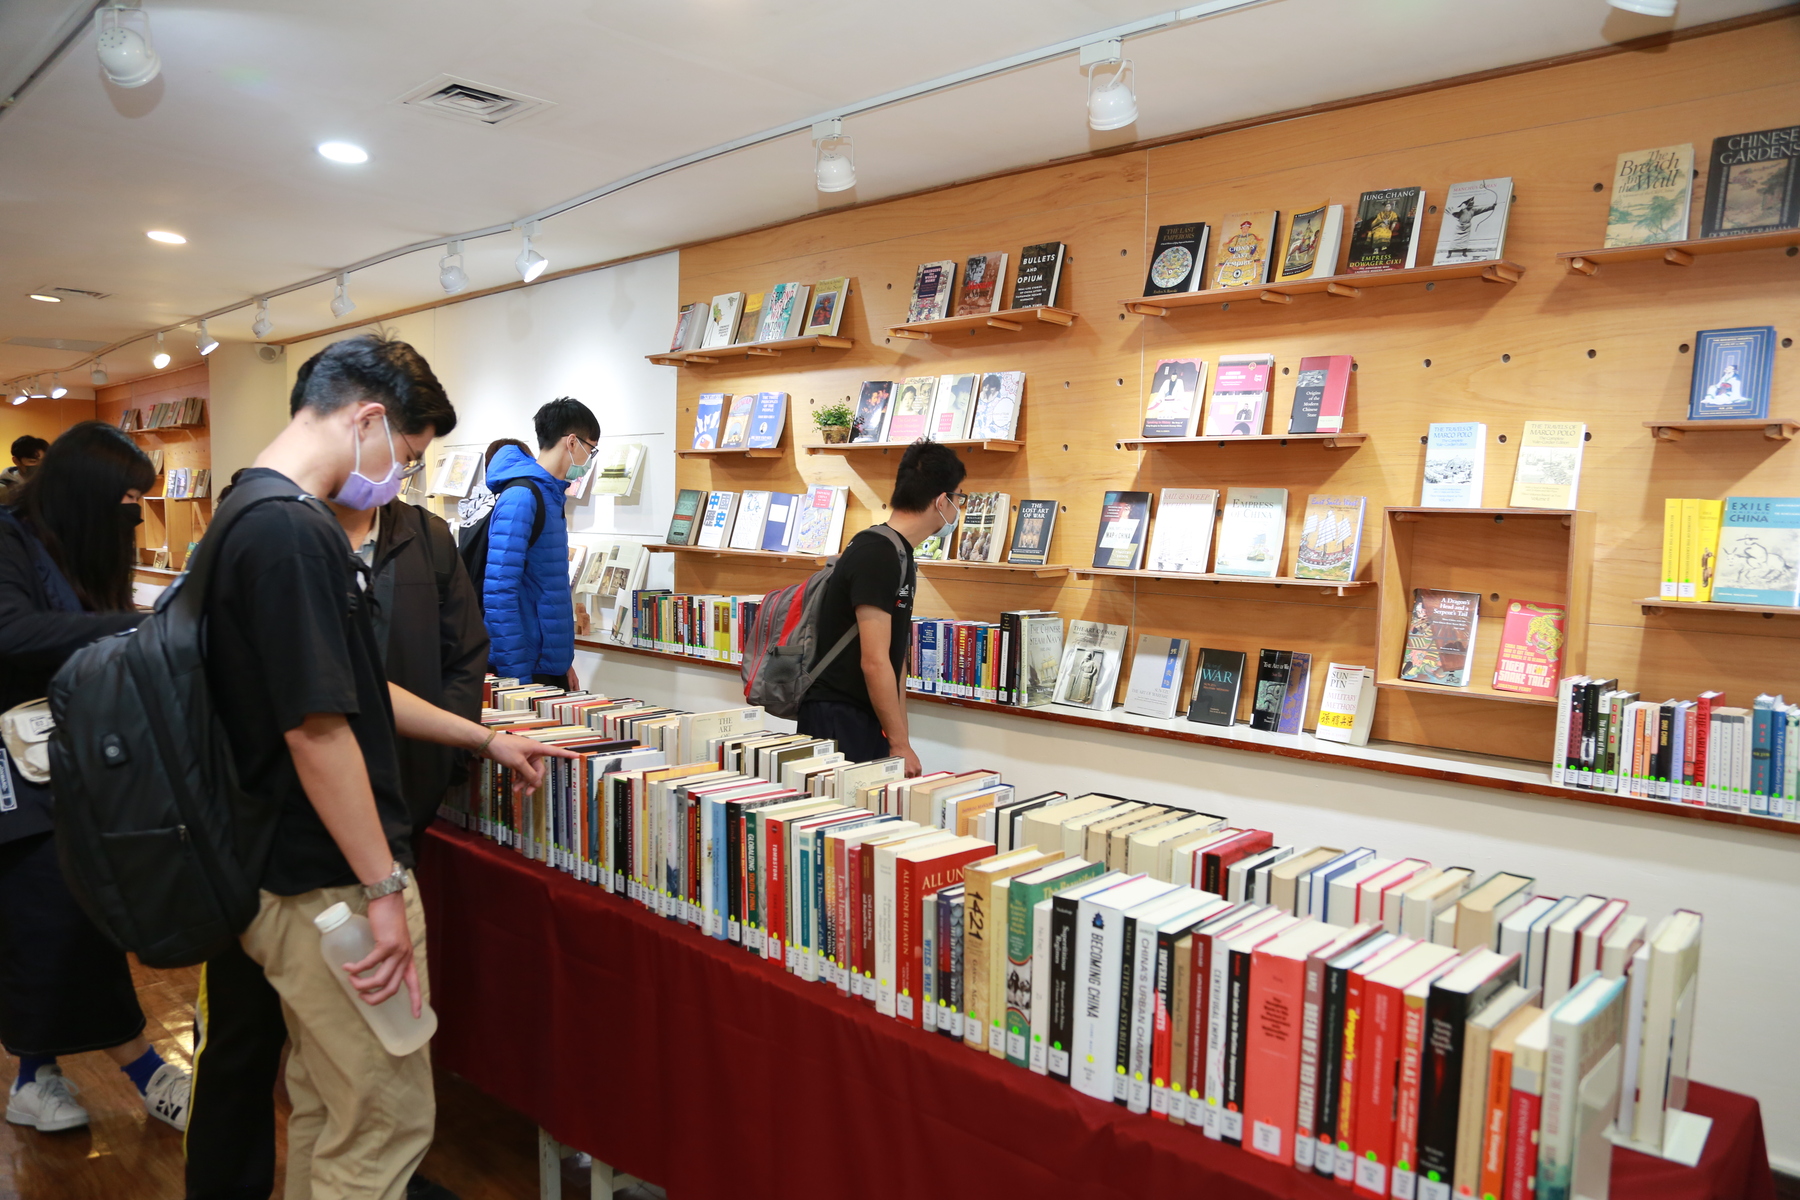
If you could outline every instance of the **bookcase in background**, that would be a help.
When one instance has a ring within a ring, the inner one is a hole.
[[[155,374],[135,381],[96,389],[96,419],[118,426],[126,409],[138,409],[140,423],[147,421],[152,406],[197,397],[204,401],[200,424],[136,430],[127,435],[146,453],[161,450],[163,468],[142,507],[144,522],[137,535],[137,576],[140,581],[164,586],[185,566],[188,545],[199,540],[211,518],[217,493],[229,480],[211,480],[205,497],[185,499],[165,498],[169,470],[211,470],[211,414],[209,366],[203,361],[193,366]],[[158,551],[167,548],[167,562],[157,565]]]
[[[1542,537],[1535,555],[1568,556],[1572,532],[1585,540],[1579,579],[1525,571],[1514,594],[1495,583],[1482,595],[1550,602],[1591,584],[1569,620],[1566,668],[1618,673],[1647,695],[1799,690],[1800,623],[1729,611],[1641,610],[1659,580],[1662,501],[1668,496],[1792,495],[1791,449],[1750,430],[1659,442],[1643,422],[1685,420],[1695,330],[1770,323],[1787,339],[1800,236],[1750,243],[1679,270],[1664,265],[1664,247],[1605,252],[1600,276],[1571,275],[1557,255],[1602,242],[1617,153],[1787,122],[1800,70],[1791,54],[1796,17],[1671,43],[1654,54],[1608,55],[1086,161],[1067,163],[831,213],[682,249],[680,300],[694,301],[783,279],[854,278],[857,290],[839,331],[851,346],[678,368],[678,428],[688,427],[700,391],[789,391],[796,447],[809,442],[813,407],[856,400],[862,381],[954,372],[1025,371],[1024,413],[1017,452],[967,451],[968,489],[1055,500],[1062,507],[1047,562],[1088,563],[1104,491],[1281,486],[1289,491],[1286,576],[1309,494],[1367,496],[1369,512],[1355,581],[1379,581],[1385,509],[1417,505],[1428,424],[1479,421],[1488,429],[1485,505],[1505,505],[1526,420],[1581,420],[1588,428],[1578,528],[1563,528],[1559,515],[1454,519],[1483,529],[1468,553]],[[1421,185],[1427,192],[1420,244],[1435,245],[1446,190],[1457,181],[1504,176],[1515,180],[1504,261],[1335,281],[1358,295],[1334,294],[1325,282],[1261,287],[1228,298],[1154,297],[1166,315],[1126,312],[1120,298],[1139,297],[1159,227],[1303,201],[1351,205],[1367,189]],[[919,614],[983,620],[1027,606],[1254,656],[1265,648],[1307,651],[1316,663],[1370,664],[1389,680],[1398,670],[1380,639],[1386,595],[1371,585],[1340,595],[1331,588],[937,569],[921,571]],[[1082,316],[1070,325],[935,332],[931,341],[899,337],[918,264],[1053,240],[1068,247],[1056,306]],[[1139,449],[1149,374],[1160,359],[1271,353],[1275,357],[1266,440],[1234,447],[1227,438]],[[1373,738],[1545,762],[1554,730],[1554,707],[1423,685],[1381,688]],[[883,519],[900,454],[832,448],[754,463],[729,456],[680,458],[677,487],[738,491],[834,484],[850,489],[846,534]],[[1301,357],[1352,354],[1358,366],[1344,422],[1359,442],[1282,437]],[[681,590],[750,595],[793,580],[800,565],[682,554],[675,581]],[[1771,413],[1800,416],[1800,358],[1777,342]],[[1490,691],[1498,627],[1482,637],[1473,677]],[[1324,671],[1315,669],[1304,724],[1314,726]],[[1446,521],[1420,520],[1414,544]]]

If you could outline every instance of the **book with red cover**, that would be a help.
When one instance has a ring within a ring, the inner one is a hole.
[[[1537,696],[1556,697],[1567,612],[1566,606],[1514,599],[1507,603],[1493,685],[1495,690]]]
[[[1396,1088],[1403,1033],[1404,990],[1422,978],[1439,976],[1457,961],[1454,948],[1427,943],[1372,974],[1364,981],[1363,1016],[1357,1060],[1357,1108],[1353,1125],[1354,1189],[1380,1198],[1388,1195],[1388,1169],[1394,1160]]]
[[[1243,1071],[1243,1106],[1246,1147],[1253,1153],[1280,1163],[1292,1162],[1299,1097],[1302,1026],[1307,959],[1314,951],[1340,940],[1347,930],[1328,924],[1309,922],[1253,950]]]
[[[1539,1133],[1542,1099],[1539,1094],[1514,1088],[1511,1092],[1507,1118],[1506,1199],[1530,1200],[1534,1192],[1538,1165]]]
[[[1363,1028],[1368,977],[1404,955],[1413,951],[1417,946],[1403,946],[1394,955],[1376,954],[1345,972],[1343,1030],[1339,1063],[1336,1126],[1336,1150],[1333,1174],[1341,1183],[1353,1183],[1353,1150],[1356,1140]]]
[[[1397,1086],[1394,1141],[1390,1167],[1391,1191],[1398,1189],[1409,1193],[1416,1190],[1417,1141],[1426,1003],[1430,979],[1421,984],[1410,985],[1403,996],[1401,1048]]]
[[[1519,1035],[1542,1015],[1543,1009],[1527,1003],[1509,1016],[1495,1031],[1490,1050],[1490,1064],[1485,1113],[1483,1117],[1480,1180],[1476,1195],[1498,1199],[1504,1195],[1508,1155],[1507,1124],[1512,1094],[1512,1079],[1515,1043]]]
[[[780,963],[786,960],[785,949],[788,936],[787,923],[787,908],[786,835],[789,822],[801,816],[810,817],[821,815],[827,810],[817,812],[766,818],[763,823],[763,853],[762,863],[766,904],[765,917],[766,948],[765,957]]]
[[[1296,1167],[1304,1172],[1312,1169],[1315,1157],[1318,1102],[1323,1073],[1321,1060],[1324,1026],[1324,982],[1326,965],[1328,961],[1381,935],[1383,931],[1379,924],[1364,923],[1356,926],[1308,954],[1304,963],[1300,1048],[1293,1160]]]
[[[1224,896],[1228,882],[1227,869],[1234,863],[1250,854],[1269,849],[1273,844],[1273,834],[1267,831],[1246,830],[1241,835],[1207,846],[1196,860],[1195,870],[1200,880],[1196,885],[1200,890]]]
[[[1346,393],[1354,359],[1349,355],[1303,357],[1298,365],[1289,433],[1342,433]]]
[[[895,863],[895,952],[896,970],[895,991],[898,1020],[916,1027],[922,1027],[923,934],[922,905],[924,897],[963,880],[963,867],[994,855],[993,844],[973,838],[958,838],[898,854]]]

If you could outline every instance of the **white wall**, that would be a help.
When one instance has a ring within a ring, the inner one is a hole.
[[[1706,919],[1692,1074],[1698,1080],[1759,1098],[1772,1160],[1781,1170],[1800,1170],[1800,1039],[1793,1035],[1789,1005],[1800,990],[1793,921],[1800,904],[1795,837],[1723,825],[1145,737],[916,701],[908,707],[916,747],[926,769],[983,767],[998,770],[1025,795],[1046,791],[1101,791],[1218,813],[1238,824],[1272,830],[1280,842],[1372,847],[1387,856],[1412,855],[1485,873],[1502,868],[1536,876],[1540,892],[1595,893],[1626,899],[1653,922],[1678,906],[1700,911]],[[733,673],[620,652],[577,652],[576,665],[585,687],[706,711],[742,703],[741,686]]]
[[[678,256],[672,253],[530,287],[427,310],[388,321],[382,327],[422,352],[447,390],[458,415],[458,425],[444,444],[485,446],[496,437],[515,437],[535,447],[531,416],[545,402],[567,394],[587,404],[600,419],[604,443],[638,441],[648,449],[639,489],[633,498],[592,497],[570,508],[571,529],[576,532],[614,532],[659,539],[667,530],[674,500],[675,370],[649,364],[644,356],[665,344],[678,300]],[[305,360],[332,341],[355,335],[352,331],[289,346],[285,364],[288,386]]]
[[[210,454],[215,496],[237,470],[248,466],[267,443],[286,425],[288,418],[288,397],[293,379],[284,361],[265,362],[251,343],[224,343],[207,358],[209,389]]]

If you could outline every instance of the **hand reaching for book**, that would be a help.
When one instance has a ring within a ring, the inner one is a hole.
[[[512,770],[514,774],[514,788],[517,793],[536,788],[541,781],[543,769],[539,761],[549,756],[571,759],[580,757],[575,753],[512,734],[500,733],[487,745],[486,756]]]

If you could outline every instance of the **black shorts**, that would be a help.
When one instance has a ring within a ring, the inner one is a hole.
[[[827,700],[808,700],[801,703],[797,716],[797,731],[808,736],[832,738],[848,761],[865,762],[890,757],[889,744],[878,717],[874,712],[849,703]]]

